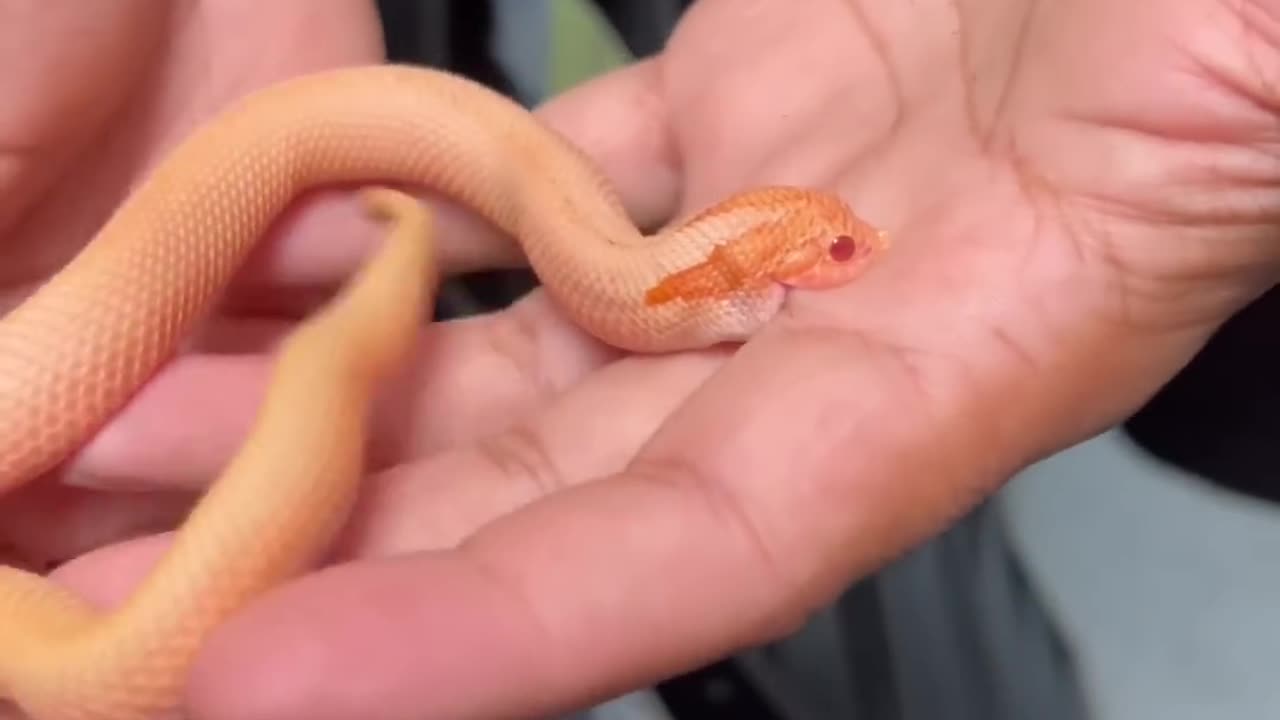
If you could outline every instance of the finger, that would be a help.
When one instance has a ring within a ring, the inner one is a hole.
[[[417,349],[404,368],[381,389],[372,418],[370,462],[374,469],[438,450],[482,434],[497,432],[618,354],[584,335],[560,315],[540,291],[504,311],[462,320],[431,324],[423,332]],[[144,489],[204,487],[214,478],[244,440],[264,392],[274,357],[267,352],[250,354],[195,354],[183,356],[166,367],[64,467],[62,481],[76,486]],[[283,328],[260,322],[247,331],[271,338]],[[229,347],[236,341],[225,335],[213,341]]]
[[[361,501],[336,551],[339,559],[451,547],[487,523],[540,498],[594,478],[620,471],[674,408],[728,357],[723,349],[668,357],[629,357],[596,370],[546,406],[496,432],[380,473],[366,484]]]
[[[667,222],[677,210],[681,188],[678,161],[668,126],[657,67],[653,61],[644,61],[603,76],[550,101],[534,111],[538,120],[549,124],[585,152],[616,185],[627,212],[641,228],[652,228]],[[308,192],[287,210],[247,263],[236,284],[236,306],[242,309],[283,311],[299,314],[313,307],[315,301],[298,290],[312,289],[328,292],[341,283],[380,241],[381,228],[368,220],[348,187]],[[428,188],[403,187],[431,204],[438,220],[442,272],[449,275],[524,265],[523,255],[511,238],[461,204]]]
[[[144,536],[171,529],[182,519],[190,506],[191,496],[177,492],[136,493],[108,493],[68,487],[46,482],[35,482],[0,498],[0,542],[12,555],[13,564],[38,572],[43,572],[95,549],[133,537]]]
[[[95,606],[102,608],[116,607],[128,598],[171,545],[173,537],[172,533],[166,532],[138,537],[102,547],[80,555],[49,573],[49,579],[73,591]]]
[[[352,190],[331,188],[304,193],[282,213],[236,275],[225,309],[242,314],[276,314],[296,318],[308,313],[325,300],[381,245],[386,233],[385,226],[371,219]],[[451,276],[487,269],[518,267],[524,263],[517,246],[488,223],[439,194],[420,188],[405,188],[430,204],[439,231],[434,235],[439,249],[441,274]]]
[[[654,58],[633,63],[588,81],[548,101],[536,111],[538,116],[584,151],[617,187],[627,212],[639,227],[649,229],[668,223],[679,210],[684,188],[680,155],[670,125],[671,120],[662,82],[660,59]]]
[[[124,106],[133,84],[146,76],[145,63],[158,46],[167,15],[167,3],[150,0],[129,0],[85,7],[47,3],[6,3],[0,31],[0,66],[8,69],[0,78],[0,178],[0,229],[6,229],[47,190],[111,116]]]
[[[393,554],[431,548],[450,547],[488,522],[544,496],[622,468],[671,410],[724,362],[724,351],[710,351],[669,358],[632,357],[610,365],[594,373],[530,419],[471,446],[442,452],[369,478],[351,523],[332,554],[335,559]],[[121,574],[139,580],[169,539],[158,537],[119,543],[71,561],[54,575],[60,580],[84,589],[110,583],[111,590],[93,589],[94,597],[119,599],[131,585],[118,583]]]
[[[378,706],[384,718],[543,715],[591,700],[599,693],[632,687],[788,630],[849,581],[920,538],[975,496],[973,473],[985,474],[990,462],[958,463],[960,443],[910,408],[916,391],[894,362],[857,339],[778,333],[746,348],[673,416],[625,472],[554,494],[490,523],[455,550],[336,567],[286,587],[245,611],[215,635],[196,668],[192,697],[202,718],[336,718],[353,708]]]
[[[501,428],[505,419],[518,416],[545,393],[555,392],[614,355],[574,330],[538,294],[511,311],[471,321],[447,324],[429,332],[419,360],[410,363],[409,379],[401,378],[386,395],[395,400],[383,404],[397,409],[377,415],[388,419],[372,434],[390,446],[373,451],[388,462],[441,447],[479,432]],[[191,487],[206,484],[244,436],[267,376],[268,357],[185,357],[160,375],[67,466],[70,481],[83,486],[107,486],[124,482]],[[593,155],[617,183],[629,211],[658,225],[673,211],[677,182],[652,64],[641,63],[600,79],[543,107],[539,112]],[[372,248],[372,224],[347,193],[335,192],[280,220],[278,242],[266,243],[240,281],[242,290],[292,283],[313,286],[333,282]],[[486,231],[481,221],[445,203],[439,236],[482,236]],[[483,249],[471,256],[455,249],[452,269],[476,267],[496,257]],[[170,419],[190,406],[203,407],[199,429],[177,427]],[[621,105],[632,109],[607,123],[586,122],[596,102],[601,109]],[[347,221],[356,247],[335,242],[304,248],[308,238],[345,234]],[[188,393],[207,399],[209,406],[189,403]],[[601,126],[612,128],[610,132],[586,131]],[[415,399],[407,411],[404,398]],[[311,266],[300,258],[317,258]]]

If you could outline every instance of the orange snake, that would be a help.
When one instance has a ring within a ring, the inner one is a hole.
[[[801,188],[774,187],[743,191],[673,226],[646,237],[629,219],[611,185],[586,156],[516,103],[464,78],[424,68],[383,65],[318,72],[254,92],[188,137],[130,196],[77,257],[0,322],[0,492],[42,476],[75,452],[170,358],[218,298],[254,243],[302,191],[339,182],[429,187],[473,210],[516,239],[549,295],[573,321],[603,341],[633,352],[668,352],[745,340],[778,311],[789,287],[825,288],[850,280],[888,245],[884,235],[859,219],[834,195]],[[434,298],[435,267],[431,216],[423,203],[397,190],[377,186],[362,193],[367,208],[391,225],[386,241],[339,294],[289,335],[278,350],[273,380],[245,443],[179,529],[169,551],[122,606],[100,610],[34,573],[0,567],[0,694],[36,720],[140,720],[179,708],[186,671],[207,632],[249,600],[314,563],[344,523],[361,479],[368,407],[377,384],[402,361]]]

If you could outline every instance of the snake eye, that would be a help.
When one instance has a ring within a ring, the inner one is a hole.
[[[828,246],[828,255],[834,261],[840,263],[846,262],[853,258],[857,249],[857,244],[855,240],[851,235],[843,234],[835,237]]]

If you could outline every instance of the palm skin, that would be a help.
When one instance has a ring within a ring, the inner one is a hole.
[[[1119,421],[1176,372],[1224,319],[1276,282],[1280,254],[1271,235],[1280,169],[1274,161],[1275,92],[1280,2],[1207,0],[1026,2],[813,2],[702,0],[685,17],[665,53],[554,99],[538,113],[589,151],[616,180],[638,222],[652,225],[691,211],[745,185],[790,182],[834,188],[897,240],[894,251],[856,283],[833,291],[794,293],[784,314],[736,353],[712,351],[657,358],[618,357],[576,330],[538,293],[504,312],[426,330],[421,364],[394,391],[381,420],[389,431],[368,496],[342,548],[344,562],[291,584],[251,607],[212,638],[195,671],[190,700],[198,718],[341,718],[358,711],[393,718],[545,715],[783,634],[852,581],[945,527],[1023,466]],[[180,457],[183,482],[197,486],[214,476],[221,456],[158,420],[174,416],[178,392],[206,386],[242,398],[222,428],[231,440],[253,408],[263,356],[183,360],[112,427],[111,448],[87,451],[77,470],[100,485],[122,474],[162,486]],[[164,542],[162,538],[110,546],[67,565],[58,576],[103,599],[124,591]],[[511,258],[490,235],[460,221],[482,254],[452,268]]]

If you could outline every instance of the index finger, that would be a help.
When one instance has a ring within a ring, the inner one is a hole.
[[[678,411],[625,471],[552,495],[494,521],[455,549],[337,566],[289,586],[258,603],[213,636],[193,675],[192,707],[203,718],[338,718],[374,705],[383,718],[539,716],[581,705],[785,632],[849,581],[936,527],[955,509],[954,488],[972,481],[976,466],[953,462],[942,433],[930,434],[909,411],[912,385],[896,363],[854,332],[814,333],[779,329],[748,345]]]

